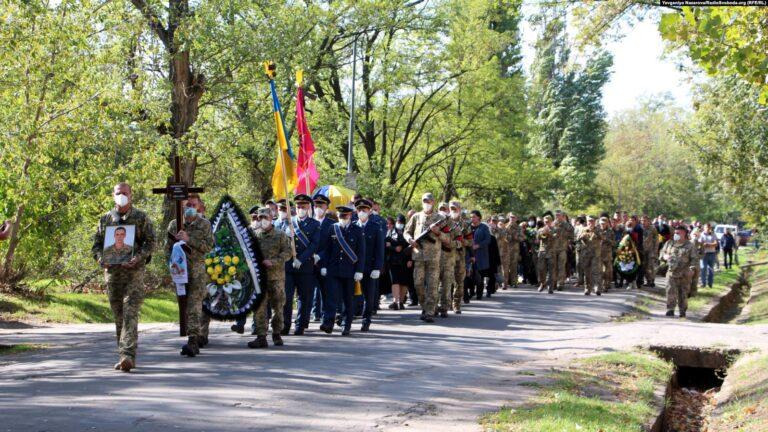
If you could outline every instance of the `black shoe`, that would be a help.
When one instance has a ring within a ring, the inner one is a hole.
[[[349,336],[351,332],[352,331],[348,328],[344,328],[344,329],[341,334],[343,335],[341,336]]]
[[[235,324],[231,326],[231,331],[235,332],[239,334],[243,334],[244,332],[244,326],[242,325]]]
[[[288,336],[290,332],[290,329],[286,327],[279,333],[283,336]]]
[[[419,302],[415,301],[410,301],[408,304],[408,306],[412,307],[420,305],[419,304]]]
[[[548,290],[548,294],[554,294],[554,290],[550,289]]]
[[[293,334],[295,336],[300,336],[304,335],[304,328],[302,327],[298,327],[300,328],[296,328]]]
[[[257,336],[257,332],[254,328],[254,330],[252,330],[251,335],[256,336]]]
[[[313,322],[320,322],[321,320],[321,318],[319,317],[314,317],[313,320]]]
[[[209,343],[208,338],[207,336],[199,336],[197,340],[198,347],[200,348],[204,348]]]
[[[396,302],[392,302],[389,306],[388,304],[388,309],[393,310],[398,310],[399,308],[399,304]]]
[[[405,310],[405,306],[404,303],[400,302],[399,305],[399,310]]]
[[[434,318],[430,316],[426,316],[424,319],[425,322],[428,323],[434,323]]]
[[[370,327],[370,323],[364,323],[362,326],[360,331],[363,332],[368,332]]]
[[[447,311],[443,310],[441,310],[439,316],[442,318],[447,318],[448,316]]]
[[[457,314],[457,315],[462,313],[462,311],[460,310],[455,310],[455,312],[453,313]]]
[[[267,336],[258,336],[255,340],[248,342],[247,346],[250,348],[254,349],[259,348],[268,348],[268,343],[266,337]]]
[[[276,346],[283,346],[284,344],[280,334],[278,333],[273,333],[272,336],[273,344]]]
[[[343,319],[341,315],[340,315],[338,316],[337,316],[335,321],[336,325],[341,326],[342,322],[342,318]]]
[[[333,326],[329,324],[324,324],[320,326],[320,330],[326,333],[327,334],[331,334],[332,332]]]
[[[189,357],[195,357],[200,352],[198,346],[194,337],[189,337],[187,344],[183,345],[182,349],[180,354]]]
[[[666,312],[666,316],[669,317],[673,317],[674,315],[674,310],[669,310]]]
[[[466,299],[463,299],[464,304],[468,304],[470,303],[470,299],[468,298],[464,298]]]
[[[309,327],[309,323],[305,324],[303,327],[304,329],[308,329]]]
[[[426,319],[426,315],[424,311],[423,310],[419,317],[420,320],[424,321]]]
[[[597,291],[596,294],[597,296],[601,296],[602,293],[599,291]]]
[[[681,318],[685,318],[686,316],[686,311],[680,311],[679,317]]]

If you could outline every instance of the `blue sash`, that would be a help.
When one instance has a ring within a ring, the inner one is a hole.
[[[295,235],[306,249],[309,246],[310,242],[308,238],[304,232],[300,229],[298,223],[295,221],[293,221]]]
[[[339,224],[334,224],[333,226],[336,237],[340,246],[343,251],[350,259],[354,263],[358,262],[358,257],[347,242],[342,233],[341,228]]]

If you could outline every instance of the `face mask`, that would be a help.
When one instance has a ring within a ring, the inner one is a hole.
[[[287,212],[283,211],[278,211],[279,219],[284,220],[282,219],[287,219],[288,215]]]
[[[396,226],[396,229],[400,230],[404,229],[404,224],[400,223],[396,223],[395,228]]]
[[[423,203],[422,206],[423,210],[427,212],[431,211],[433,207],[434,206],[430,203]]]
[[[378,215],[379,213],[378,211],[374,210],[373,210],[370,212],[374,215]]]
[[[681,237],[679,234],[674,234],[673,238],[675,242],[680,241]]]
[[[535,226],[535,222],[531,221],[529,221],[528,224],[529,227],[533,227]]]
[[[451,211],[450,213],[450,217],[453,219],[458,219],[460,217],[460,213],[457,211]]]
[[[196,209],[192,207],[186,207],[185,209],[184,216],[188,218],[197,217],[198,214]]]
[[[272,225],[270,220],[264,219],[262,221],[261,219],[259,223],[261,227],[261,228],[266,229],[270,227]]]
[[[350,218],[346,218],[342,219],[340,217],[339,221],[340,225],[344,227],[348,226],[349,225],[351,220]]]
[[[441,216],[445,217],[449,214],[443,210],[442,210],[438,212]]]
[[[316,218],[322,218],[325,214],[325,210],[321,208],[317,207],[315,207],[314,212]]]
[[[307,210],[303,208],[299,208],[298,210],[297,208],[297,215],[301,218],[305,218],[307,215]]]
[[[122,194],[118,194],[113,196],[115,204],[119,207],[124,207],[129,203],[129,199],[126,195]]]
[[[358,211],[357,213],[360,220],[364,222],[367,221],[367,220],[369,216],[368,212],[364,211]]]

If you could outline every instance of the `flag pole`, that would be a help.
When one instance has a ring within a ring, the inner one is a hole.
[[[295,241],[295,234],[291,212],[291,203],[288,190],[288,186],[286,169],[286,165],[284,159],[283,151],[281,146],[279,136],[278,139],[278,157],[280,161],[283,180],[283,184],[287,208],[289,217],[288,222],[290,232],[292,257],[295,259],[297,257]],[[265,62],[265,70],[270,82],[270,87],[274,85],[274,78],[276,67],[273,62]],[[278,115],[282,122],[282,114],[278,110]]]

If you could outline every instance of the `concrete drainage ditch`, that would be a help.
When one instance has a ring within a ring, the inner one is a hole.
[[[715,407],[715,395],[720,389],[727,374],[727,369],[739,354],[738,350],[701,349],[685,347],[651,346],[650,350],[662,358],[671,362],[675,365],[675,371],[670,379],[665,392],[664,406],[650,429],[653,432],[695,432],[705,430],[712,411]]]

